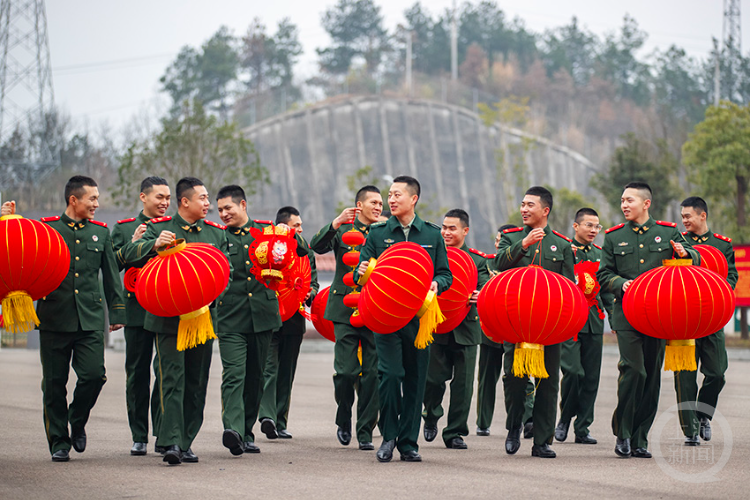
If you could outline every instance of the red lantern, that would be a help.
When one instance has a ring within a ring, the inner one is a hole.
[[[252,228],[251,233],[255,239],[249,249],[249,257],[253,264],[251,271],[259,281],[263,282],[268,288],[279,291],[282,286],[281,282],[284,280],[286,272],[293,266],[296,256],[297,242],[294,236],[296,230],[278,226],[267,226],[261,229]]]
[[[0,218],[0,290],[5,328],[12,333],[26,332],[39,325],[39,320],[33,307],[33,302],[51,293],[58,288],[70,270],[70,253],[61,235],[47,224],[15,215],[8,215]]]
[[[355,247],[361,245],[365,242],[365,237],[363,233],[356,229],[353,226],[350,230],[342,234],[342,242],[346,245],[351,247]]]
[[[124,288],[130,292],[136,292],[137,284],[137,278],[141,268],[130,267],[124,274]]]
[[[136,298],[145,310],[157,316],[167,317],[180,316],[177,344],[178,351],[193,347],[215,337],[208,306],[226,289],[229,279],[229,263],[227,258],[221,251],[210,245],[201,243],[186,243],[181,239],[164,249],[157,252],[158,256],[150,260],[142,269],[138,276],[136,288]]]
[[[492,340],[516,343],[513,372],[518,378],[527,375],[540,378],[547,378],[548,374],[544,366],[544,346],[557,344],[572,338],[586,323],[588,316],[588,307],[583,293],[571,280],[535,265],[512,269],[491,278],[481,291],[477,306],[487,336]]]
[[[364,325],[374,332],[381,333],[392,333],[406,326],[416,314],[420,319],[420,329],[414,344],[419,348],[425,348],[432,340],[432,336],[438,324],[444,320],[435,293],[430,290],[434,269],[433,261],[422,247],[412,242],[401,242],[390,247],[383,252],[378,259],[371,259],[367,270],[359,281],[363,286],[359,301],[358,311]]]
[[[353,327],[357,328],[361,328],[365,326],[364,320],[362,316],[360,315],[359,310],[355,310],[353,314],[350,317],[350,323]]]
[[[292,317],[297,311],[304,312],[304,303],[308,294],[311,289],[311,268],[309,258],[296,258],[291,268],[287,271],[287,275],[278,292],[277,291],[281,320],[286,321]]]
[[[728,275],[728,263],[724,254],[717,248],[710,245],[702,244],[693,246],[694,249],[700,253],[701,259],[700,266],[715,272],[726,279]]]
[[[357,308],[360,296],[360,292],[353,292],[348,294],[343,298],[343,302],[346,307]]]
[[[448,333],[460,325],[468,313],[471,307],[469,301],[474,291],[477,287],[478,275],[476,266],[470,256],[465,252],[453,247],[447,247],[450,270],[453,275],[453,281],[451,287],[438,297],[440,308],[446,319],[437,328],[436,333],[441,334]]]
[[[623,311],[628,321],[636,330],[653,337],[667,340],[664,370],[675,371],[693,371],[697,369],[695,358],[695,339],[709,335],[719,330],[732,318],[735,308],[735,295],[727,281],[714,272],[692,264],[690,259],[663,260],[663,266],[651,270],[641,275],[632,282],[623,298]]]
[[[600,320],[605,318],[604,313],[601,309],[596,298],[601,288],[596,276],[600,263],[591,261],[582,261],[574,265],[574,271],[576,280],[576,284],[582,291],[587,302],[588,308],[596,306]]]
[[[325,338],[335,343],[334,325],[333,322],[324,318],[324,317],[329,295],[330,287],[326,287],[317,294],[312,303],[311,310],[312,322],[315,329]]]
[[[344,254],[342,258],[342,262],[346,265],[352,267],[356,266],[359,263],[360,253],[359,251],[351,251]]]
[[[343,277],[343,282],[345,286],[352,288],[356,287],[356,284],[354,283],[353,272],[348,272],[350,273],[346,273]]]

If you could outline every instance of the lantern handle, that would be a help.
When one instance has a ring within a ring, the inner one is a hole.
[[[536,247],[537,252],[532,256],[532,260],[530,265],[534,265],[534,259],[535,261],[537,254],[539,257],[539,264],[537,265],[541,266],[542,262],[542,256],[541,258],[542,248],[542,240],[540,240],[536,245],[537,249]]]

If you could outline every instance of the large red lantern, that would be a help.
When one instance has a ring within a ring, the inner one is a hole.
[[[304,313],[304,303],[308,294],[311,289],[311,268],[309,258],[299,257],[295,259],[291,269],[287,270],[287,275],[277,293],[281,318],[282,322],[291,318],[295,313],[299,311]]]
[[[158,255],[147,263],[138,274],[136,286],[136,298],[144,309],[154,315],[164,317],[180,316],[177,343],[177,350],[189,349],[216,337],[214,332],[208,305],[216,299],[226,289],[229,279],[229,263],[227,257],[219,250],[209,244],[197,243],[188,243],[180,239],[164,249],[157,251]]]
[[[664,369],[672,371],[693,371],[697,369],[695,358],[695,339],[709,335],[719,330],[731,319],[735,309],[735,295],[727,281],[715,272],[693,265],[691,259],[674,259],[663,261],[663,266],[651,270],[637,277],[626,291],[623,301],[623,311],[628,321],[636,330],[653,337],[667,340]]]
[[[478,273],[476,266],[470,256],[465,252],[453,247],[447,247],[450,270],[453,276],[452,286],[437,298],[440,308],[446,319],[437,328],[436,333],[441,334],[448,333],[460,325],[468,313],[471,307],[469,301],[474,291],[477,287]]]
[[[312,303],[311,312],[313,326],[320,335],[329,340],[335,342],[334,326],[333,322],[324,318],[326,308],[329,296],[330,287],[326,287],[317,294]]]
[[[296,259],[297,242],[295,238],[295,230],[280,226],[271,225],[261,229],[251,228],[251,235],[255,238],[249,249],[249,258],[252,262],[251,272],[269,288],[278,291],[283,287],[282,282],[285,278],[286,274],[292,267]]]
[[[51,293],[58,288],[68,273],[70,266],[70,252],[61,235],[49,225],[14,214],[0,217],[0,291],[5,329],[13,333],[27,332],[40,324],[33,306],[33,302]]]
[[[539,378],[547,378],[548,374],[544,365],[544,346],[557,344],[572,338],[586,323],[588,316],[587,302],[581,290],[568,278],[535,265],[512,269],[491,278],[481,291],[477,304],[480,317],[487,336],[493,340],[515,343],[513,372],[516,377],[527,375]]]
[[[376,333],[392,333],[406,326],[416,314],[420,319],[420,327],[414,345],[421,349],[432,343],[434,330],[444,319],[435,293],[430,290],[434,272],[434,266],[430,257],[422,247],[412,242],[401,242],[390,247],[383,252],[378,259],[371,259],[367,271],[361,276],[359,283],[363,285],[359,301],[357,318],[362,320],[363,324]],[[352,322],[356,321],[353,315]]]
[[[693,246],[694,249],[700,253],[701,259],[700,266],[715,272],[726,279],[728,275],[728,262],[725,255],[717,248],[710,245],[702,244]]]

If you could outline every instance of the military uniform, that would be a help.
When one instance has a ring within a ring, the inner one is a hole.
[[[377,423],[379,404],[377,389],[377,358],[373,333],[365,327],[357,328],[350,324],[350,319],[353,309],[344,305],[344,296],[353,291],[343,283],[344,276],[353,270],[343,262],[343,255],[355,248],[342,243],[342,235],[353,228],[367,236],[370,227],[355,217],[354,224],[342,224],[337,230],[330,224],[321,229],[311,240],[311,247],[316,253],[323,254],[333,250],[336,258],[336,270],[330,290],[324,318],[333,322],[336,341],[334,349],[334,395],[338,406],[335,421],[338,426],[344,429],[350,429],[356,387],[357,395],[357,413],[356,436],[359,443],[372,442],[372,433]],[[357,352],[360,345],[362,349],[362,364],[358,361]]]
[[[714,334],[697,339],[695,347],[696,361],[704,377],[703,383],[699,393],[697,382],[697,371],[683,371],[675,372],[674,381],[678,403],[689,402],[695,402],[702,403],[712,410],[706,412],[689,409],[678,412],[684,435],[690,437],[698,435],[699,429],[699,419],[712,419],[713,411],[716,407],[719,395],[726,382],[725,375],[728,365],[724,331],[720,330]],[[720,250],[726,258],[728,263],[728,272],[727,281],[734,290],[738,279],[738,274],[735,264],[734,250],[731,244],[731,239],[722,235],[709,231],[702,235],[686,232],[682,234],[694,245],[710,245]]]
[[[589,436],[589,428],[594,418],[594,407],[599,385],[602,359],[603,334],[604,322],[599,315],[600,310],[606,310],[610,317],[612,316],[612,304],[614,297],[611,293],[606,292],[597,294],[598,310],[596,305],[590,306],[588,319],[582,330],[578,333],[577,340],[569,339],[561,344],[561,362],[562,378],[561,383],[560,420],[569,423],[575,416],[574,432],[577,437]],[[576,264],[587,261],[600,262],[602,251],[598,245],[578,242],[574,240]]]
[[[447,426],[443,429],[442,438],[448,447],[454,438],[468,435],[468,420],[473,390],[473,384],[477,353],[477,347],[481,340],[482,334],[476,304],[472,304],[466,317],[454,330],[444,334],[435,334],[435,339],[430,349],[430,355],[425,392],[423,414],[426,427],[436,427],[437,422],[444,413],[442,402],[446,386],[446,381],[451,380],[450,389],[450,401],[447,422]],[[478,271],[477,289],[480,290],[489,279],[490,275],[487,260],[482,252],[468,248],[465,244],[459,249],[469,254]]]
[[[630,439],[632,448],[647,448],[647,435],[655,417],[658,405],[661,376],[660,371],[663,363],[666,341],[648,336],[635,330],[628,322],[623,312],[622,304],[623,292],[622,287],[625,282],[636,278],[645,272],[662,265],[662,260],[673,258],[673,250],[670,241],[681,243],[696,263],[701,259],[676,228],[676,223],[657,221],[650,217],[644,224],[640,225],[632,221],[620,224],[606,231],[602,252],[602,258],[597,277],[603,291],[614,294],[614,309],[610,321],[612,329],[616,331],[620,356],[618,364],[620,375],[618,379],[618,404],[614,412],[612,422],[613,433],[620,439]]]
[[[40,353],[43,375],[42,384],[45,428],[51,453],[71,449],[71,437],[82,434],[91,411],[106,380],[104,361],[105,310],[102,297],[102,284],[109,311],[110,324],[124,324],[126,319],[122,287],[107,225],[93,220],[74,221],[64,213],[61,217],[43,217],[42,221],[60,233],[70,252],[70,269],[59,287],[37,303],[37,312],[40,322]],[[71,358],[77,380],[73,399],[69,407],[66,398]],[[101,285],[99,279],[100,271],[102,276]]]
[[[395,441],[400,452],[417,451],[421,412],[424,395],[430,348],[417,349],[414,344],[419,328],[419,320],[416,316],[403,328],[391,334],[374,333],[378,362],[378,371],[380,407],[380,428],[384,441]],[[428,252],[434,264],[434,280],[438,285],[438,295],[450,288],[452,281],[445,244],[437,225],[423,220],[416,214],[406,234],[397,217],[391,216],[388,221],[371,224],[369,235],[360,255],[360,262],[368,262],[370,258],[376,258],[389,247],[399,242],[408,241],[418,244]],[[356,282],[359,277],[355,269],[354,276]]]
[[[155,333],[157,354],[155,361],[160,389],[159,402],[160,422],[156,433],[158,446],[166,447],[177,445],[184,451],[189,449],[202,424],[212,351],[213,340],[184,351],[177,351],[177,337],[179,317],[158,317],[146,311],[144,329]],[[142,238],[123,247],[121,254],[128,264],[157,255],[153,250],[156,239],[163,230],[174,232],[176,239],[183,239],[188,243],[208,243],[227,255],[228,247],[224,226],[204,219],[189,224],[178,214],[173,217],[164,217],[153,219],[147,224],[147,229]],[[215,309],[211,310],[215,320]]]
[[[224,428],[237,431],[245,442],[254,442],[253,427],[257,419],[264,383],[263,372],[268,355],[268,350],[273,332],[282,326],[276,293],[257,280],[250,271],[252,264],[248,257],[249,247],[255,239],[249,231],[253,228],[261,228],[270,225],[271,221],[257,221],[249,220],[243,227],[227,227],[228,253],[233,269],[232,282],[219,302],[216,315],[217,333],[223,369],[221,390],[222,400],[222,419]]]
[[[544,228],[545,237],[524,251],[521,241],[533,230],[529,226],[504,230],[495,260],[495,267],[500,271],[536,264],[547,270],[560,274],[574,282],[574,259],[569,239],[552,230],[548,226]],[[552,444],[555,425],[557,394],[559,388],[560,344],[544,346],[544,361],[549,377],[538,381],[532,415],[534,426],[534,445]],[[503,380],[506,397],[506,408],[507,414],[506,427],[508,431],[519,429],[523,423],[523,415],[529,377],[518,378],[513,375],[513,361],[515,344],[505,343],[505,363]]]

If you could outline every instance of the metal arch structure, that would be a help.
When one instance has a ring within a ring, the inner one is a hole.
[[[54,108],[54,100],[45,4],[44,0],[0,0],[0,188],[6,188],[39,178],[59,166],[59,151],[57,145],[50,141],[46,131],[48,121]],[[13,147],[16,131],[35,135],[26,139],[27,148],[19,149]]]

